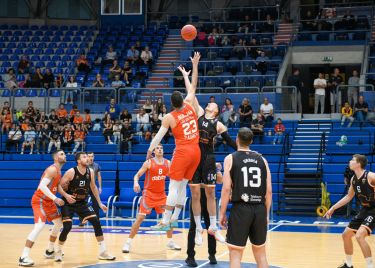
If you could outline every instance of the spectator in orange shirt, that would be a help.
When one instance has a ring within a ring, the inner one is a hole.
[[[285,131],[285,127],[282,123],[282,122],[281,118],[278,118],[277,121],[277,123],[274,128],[275,133],[273,143],[274,144],[278,143],[279,145],[282,141],[283,134]]]
[[[74,141],[74,129],[70,124],[66,124],[64,128],[62,140],[61,146],[64,150],[69,151],[70,151],[71,147]]]
[[[1,117],[2,129],[2,133],[7,133],[11,129],[12,123],[12,115],[7,111],[9,110],[4,110],[4,114]]]
[[[83,124],[84,119],[81,115],[79,111],[76,111],[75,116],[74,114],[73,124],[75,125],[79,124],[79,125]]]
[[[91,114],[90,116],[90,111],[89,109],[85,109],[84,111],[85,115],[84,116],[83,123],[86,129],[91,129],[92,125]]]
[[[63,118],[67,118],[68,114],[67,110],[65,109],[64,104],[61,103],[59,106],[59,107],[56,111],[56,115],[58,116],[59,120]]]
[[[76,63],[78,71],[82,71],[87,73],[91,70],[90,69],[89,63],[84,53],[82,53],[76,61]]]
[[[81,148],[83,152],[84,146],[84,142],[86,134],[86,131],[83,125],[80,124],[76,126],[76,130],[74,132],[74,140],[75,146],[72,152],[72,154],[75,154],[80,146],[82,146]]]
[[[27,118],[22,122],[21,127],[21,129],[23,133],[28,130],[30,126],[30,122],[28,118]]]
[[[73,105],[71,110],[70,111],[69,116],[71,121],[75,120],[74,119],[74,115],[75,116],[77,111],[79,111],[77,105]]]

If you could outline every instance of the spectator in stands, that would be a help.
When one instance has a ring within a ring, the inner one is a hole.
[[[216,103],[216,99],[215,96],[211,95],[213,96],[210,96],[209,101],[209,103]]]
[[[17,68],[19,74],[24,74],[29,73],[30,65],[30,64],[26,56],[24,56],[26,55],[22,56]]]
[[[184,87],[185,85],[182,73],[180,71],[177,67],[174,72],[174,87]],[[185,68],[184,64],[183,66],[182,64],[181,66]]]
[[[43,110],[38,116],[37,115],[35,120],[36,126],[40,126],[41,129],[48,121],[48,118]]]
[[[118,89],[125,86],[125,83],[124,82],[120,80],[120,76],[118,73],[116,76],[115,74],[115,79],[116,80],[112,81],[111,85],[113,88]]]
[[[29,101],[28,103],[28,107],[26,109],[25,113],[25,117],[31,121],[33,121],[34,116],[36,115],[36,111],[33,105],[33,101]]]
[[[61,88],[63,86],[64,78],[61,72],[59,72],[56,77],[55,80],[54,84],[56,88]]]
[[[123,109],[120,115],[120,120],[123,124],[124,121],[128,121],[131,122],[132,120],[132,116],[128,111],[127,109]]]
[[[104,126],[103,131],[103,135],[105,139],[105,143],[108,144],[113,144],[111,138],[113,135],[113,122],[109,113],[106,113],[104,118],[103,121]]]
[[[132,47],[128,50],[127,55],[127,61],[128,61],[132,64],[138,64],[139,59],[139,55],[140,55],[138,50],[135,49],[135,46],[130,46]]]
[[[94,121],[93,127],[92,130],[95,131],[100,131],[101,129],[101,120],[98,118],[97,117]]]
[[[69,113],[69,120],[72,124],[73,123],[76,113],[79,112],[78,106],[77,105],[73,105],[72,108]],[[60,123],[61,125],[61,122]]]
[[[239,107],[240,123],[240,127],[249,127],[252,121],[253,111],[249,101],[247,98],[244,98],[241,105]]]
[[[85,72],[87,74],[90,70],[89,62],[88,61],[84,53],[81,53],[79,57],[78,57],[76,61],[77,69],[80,72]]]
[[[31,79],[32,88],[33,87],[40,88],[42,86],[43,78],[43,74],[41,73],[41,69],[38,67],[37,67],[34,74],[32,74]]]
[[[144,111],[148,114],[149,114],[149,115],[153,113],[154,109],[154,108],[152,104],[151,99],[148,98],[143,106]]]
[[[35,143],[36,134],[35,130],[31,125],[28,130],[24,132],[24,141],[22,144],[21,154],[24,154],[24,151],[25,147],[30,147],[30,154],[33,154],[33,151]]]
[[[349,9],[347,9],[345,14],[342,19],[341,23],[344,29],[345,27],[347,30],[351,30],[356,28],[356,21],[354,15],[351,14],[351,10]]]
[[[143,60],[143,64],[148,66],[149,68],[150,69],[151,69],[153,61],[153,55],[151,51],[150,51],[148,46],[147,45],[141,53],[141,57],[140,55],[142,62]]]
[[[9,68],[6,74],[3,75],[2,79],[5,83],[6,88],[10,89],[10,90],[18,88],[16,76],[13,68]]]
[[[81,145],[81,151],[83,151],[85,146],[85,139],[87,131],[84,126],[85,125],[79,124],[78,124],[74,132],[74,143],[75,145],[73,149],[72,154],[75,154]]]
[[[105,58],[102,62],[102,66],[108,65],[109,64],[113,64],[113,61],[117,59],[117,55],[116,50],[115,52],[112,46],[109,46],[108,48],[108,52],[107,50]]]
[[[213,28],[211,33],[209,34],[207,39],[209,47],[210,46],[217,46],[218,41],[219,43],[220,35],[218,33],[217,29],[215,28]]]
[[[49,134],[49,143],[47,153],[50,154],[53,146],[57,149],[55,150],[59,150],[61,145],[61,133],[58,126],[56,125],[55,124]]]
[[[264,119],[267,127],[268,126],[272,123],[272,122],[274,118],[274,109],[272,103],[269,103],[269,102],[268,98],[264,98],[264,101],[262,105],[261,103],[260,109],[260,113]]]
[[[80,111],[76,111],[75,115],[73,117],[73,123],[75,126],[80,125],[82,125],[84,120],[84,119],[80,113]]]
[[[159,120],[161,120],[162,121],[164,117],[167,113],[167,109],[165,105],[163,105],[162,110],[161,114],[160,112],[158,116]]]
[[[12,124],[12,115],[7,111],[9,110],[4,110],[4,114],[0,116],[2,125],[2,133],[8,133],[10,131]]]
[[[251,22],[250,21],[246,21],[245,19],[245,23],[241,23],[239,27],[237,32],[240,33],[248,34],[249,32],[249,30],[253,29],[253,26]]]
[[[32,87],[32,83],[31,78],[29,74],[25,74],[24,77],[24,81],[19,82],[18,86],[21,88],[28,88]]]
[[[8,138],[6,142],[6,150],[7,152],[11,151],[11,147],[14,145],[16,145],[17,152],[21,143],[22,135],[23,137],[22,132],[19,125],[13,124],[11,129],[8,133]]]
[[[117,120],[119,117],[120,112],[120,108],[118,104],[116,104],[115,99],[112,98],[110,101],[110,102],[106,107],[105,111],[109,114],[112,120]]]
[[[274,136],[273,145],[278,144],[280,144],[282,142],[284,131],[285,133],[285,127],[282,123],[282,122],[281,118],[278,118],[277,121],[277,123],[274,128],[275,133]]]
[[[57,116],[59,121],[62,121],[64,117],[66,120],[68,117],[68,113],[63,103],[62,103],[58,106],[60,107],[56,110],[56,114]]]
[[[366,119],[368,111],[368,103],[366,102],[365,101],[363,96],[360,96],[354,108],[354,117],[360,122],[360,126],[364,126],[363,125]]]
[[[259,137],[259,142],[260,144],[263,143],[264,131],[264,122],[263,118],[261,114],[258,114],[256,118],[251,122],[251,129],[254,134],[254,137]]]
[[[139,135],[141,133],[139,132],[144,132],[144,133],[150,130],[150,118],[148,114],[147,114],[143,108],[142,107],[137,115],[136,120],[137,120],[136,131]]]
[[[126,120],[125,120],[121,129],[121,153],[131,153],[133,136],[134,135],[134,131],[130,123],[130,121]]]
[[[360,79],[359,78],[358,72],[357,70],[353,70],[352,75],[349,79],[348,82],[348,100],[351,106],[355,106],[358,100],[359,90],[359,83]]]
[[[55,81],[53,73],[52,73],[50,68],[48,68],[47,67],[46,72],[43,76],[43,84],[44,88],[48,89],[54,86],[54,83]]]
[[[197,37],[194,41],[196,46],[206,46],[207,44],[207,35],[203,28],[204,27],[198,27],[197,30],[198,34],[197,32]]]
[[[316,31],[317,29],[317,25],[315,21],[315,18],[312,13],[311,10],[308,10],[304,18],[303,19],[304,21],[302,23],[303,27],[303,31]]]
[[[161,120],[159,120],[158,115],[157,113],[153,113],[151,120],[150,119],[151,124],[151,128],[152,138],[156,135],[159,130],[161,126]]]
[[[113,133],[114,140],[113,143],[116,144],[120,143],[121,137],[121,131],[122,125],[120,124],[120,120],[116,120],[114,124],[112,129]]]
[[[158,98],[156,103],[155,103],[153,111],[156,112],[158,115],[163,112],[162,111],[164,105],[163,100],[162,98]]]
[[[342,93],[337,87],[342,84],[343,84],[343,80],[341,76],[339,68],[335,68],[334,71],[333,76],[332,74],[328,83],[328,87],[330,91],[330,97],[331,113],[332,113],[336,112],[336,108],[335,105],[338,105],[336,106],[341,107]]]
[[[246,55],[246,51],[245,42],[241,39],[239,39],[238,43],[234,46],[232,51],[234,56],[238,57],[239,60],[242,60]]]
[[[228,121],[230,116],[234,111],[234,106],[230,98],[226,98],[225,101],[224,105],[222,106],[221,113],[221,119],[224,125],[228,126]]]
[[[248,50],[248,54],[251,58],[255,59],[259,57],[261,50],[260,52],[259,45],[257,39],[253,38],[252,38],[249,44]]]
[[[101,77],[101,74],[97,73],[99,74],[96,74],[96,78],[92,85],[92,87],[103,87],[105,86],[105,82],[104,81]]]
[[[262,73],[264,76],[267,71],[267,61],[270,59],[266,55],[264,51],[261,51],[259,56],[256,59],[256,67],[258,71]]]
[[[38,152],[43,153],[43,155],[46,151],[46,147],[49,142],[49,135],[50,131],[49,126],[46,122],[46,125],[45,123],[40,131],[37,145],[37,148]]]
[[[114,59],[112,67],[109,69],[109,73],[108,78],[110,80],[114,80],[116,75],[119,75],[120,76],[122,71],[121,67],[118,65],[118,61]]]
[[[23,133],[27,131],[31,125],[30,120],[28,118],[24,118],[26,119],[21,123],[21,129]]]
[[[78,86],[74,75],[70,75],[65,87],[68,88],[65,93],[65,102],[66,104],[69,103],[73,105],[74,97],[75,92],[76,94],[76,89]]]
[[[342,107],[341,112],[342,116],[341,125],[342,127],[347,119],[349,122],[348,126],[346,127],[351,127],[352,124],[354,120],[353,114],[353,110],[347,101],[346,103],[345,101],[344,107]]]
[[[288,79],[287,85],[296,87],[297,91],[297,102],[296,104],[294,100],[292,100],[292,109],[298,111],[298,113],[302,113],[303,112],[302,103],[302,90],[304,85],[300,76],[300,70],[298,69],[294,69],[293,73]]]
[[[84,112],[85,116],[84,114],[83,124],[86,129],[89,130],[92,128],[92,122],[91,118],[90,111],[89,109],[85,109]]]
[[[57,125],[59,121],[59,119],[54,109],[52,109],[50,114],[48,118],[48,122],[50,126],[50,128],[51,128]]]
[[[143,49],[142,48],[140,41],[136,41],[135,46],[134,44],[135,49],[139,52],[139,56],[140,55]]]
[[[10,105],[8,101],[4,101],[3,106],[1,110],[1,114],[0,115],[4,115],[5,111],[8,111],[8,113],[11,113],[11,110]]]
[[[266,20],[263,24],[261,28],[262,32],[274,32],[275,30],[274,26],[274,22],[273,19],[272,19],[270,14],[267,14],[266,16]]]
[[[71,147],[74,142],[74,129],[70,124],[66,124],[64,127],[64,129],[62,137],[62,141],[61,145],[62,149],[68,152],[71,150]]]
[[[129,61],[125,61],[124,66],[122,70],[122,72],[125,84],[128,85],[129,85],[131,80],[132,80],[132,69],[130,65],[129,66]]]
[[[224,35],[220,42],[221,46],[226,47],[224,46],[229,46],[231,45],[231,41],[227,35]]]
[[[319,77],[314,80],[315,96],[315,100],[314,113],[317,114],[318,112],[319,105],[320,103],[321,114],[325,113],[324,112],[325,100],[325,88],[327,87],[327,83],[325,79],[324,78],[324,74],[320,72],[319,75]]]

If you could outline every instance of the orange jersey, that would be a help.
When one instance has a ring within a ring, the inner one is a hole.
[[[74,118],[73,123],[76,124],[82,124],[83,122],[83,118],[81,115],[80,117],[74,116]]]
[[[61,178],[61,172],[54,164],[49,167],[51,167],[52,166],[56,168],[57,171],[57,175],[53,178],[51,178],[51,181],[48,186],[49,189],[55,196],[57,192],[57,188]],[[44,194],[40,189],[37,189],[34,194],[32,199],[37,198],[47,201],[51,201],[52,202],[54,200],[51,200],[46,196]],[[42,174],[41,180],[44,178],[45,172],[44,170],[43,176]]]
[[[74,133],[74,138],[77,139],[81,139],[83,141],[85,138],[85,131],[80,130],[76,130]]]
[[[164,196],[165,194],[165,180],[168,174],[169,170],[168,160],[163,158],[163,162],[160,164],[156,162],[155,158],[151,158],[150,161],[151,165],[145,176],[144,188],[143,195],[147,197],[150,193],[152,195],[153,193],[158,194],[163,193]]]
[[[184,145],[199,144],[199,134],[197,118],[196,112],[192,106],[185,102],[183,107],[179,110],[175,110],[170,113],[174,118],[176,122],[176,126],[172,130],[173,135],[175,139],[176,149],[179,146]]]
[[[67,117],[68,113],[66,109],[57,109],[56,111],[56,115],[60,118]]]

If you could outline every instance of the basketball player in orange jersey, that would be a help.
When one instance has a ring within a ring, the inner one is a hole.
[[[56,206],[56,204],[60,206],[64,206],[64,201],[56,196],[61,176],[61,168],[66,162],[66,156],[63,150],[58,150],[52,154],[54,163],[45,170],[43,174],[39,185],[32,198],[31,204],[32,206],[34,217],[34,227],[32,231],[28,236],[26,242],[22,255],[19,259],[19,266],[30,266],[34,265],[34,261],[29,257],[29,253],[35,241],[45,225],[46,221],[53,222],[54,225],[51,232],[49,245],[45,253],[46,258],[54,258],[54,243],[60,231],[62,224],[61,216]]]
[[[143,192],[138,215],[136,221],[133,225],[128,238],[122,250],[123,253],[130,253],[131,243],[138,231],[141,224],[144,220],[146,216],[152,212],[152,209],[155,209],[156,213],[159,214],[163,213],[167,197],[165,191],[165,180],[169,171],[170,161],[164,158],[163,157],[163,146],[160,144],[155,148],[154,153],[155,157],[145,161],[143,165],[139,170],[134,177],[134,191],[138,193],[141,191],[139,183],[139,178],[143,176],[144,173],[146,173]],[[176,244],[172,239],[172,230],[167,231],[167,236],[169,239],[167,246],[168,249],[177,250],[181,250],[181,247]]]
[[[191,60],[193,65],[192,80],[191,86],[187,90],[187,95],[184,101],[181,92],[175,91],[171,96],[171,103],[175,110],[163,117],[162,125],[150,145],[147,155],[148,160],[151,156],[152,152],[161,141],[164,136],[170,127],[175,139],[176,147],[174,151],[169,173],[170,180],[168,198],[167,196],[166,208],[161,222],[157,225],[152,227],[153,229],[166,231],[170,229],[170,224],[177,221],[184,204],[186,196],[186,186],[189,180],[191,180],[199,164],[200,160],[199,133],[197,119],[197,115],[199,111],[199,105],[195,98],[198,76],[198,65],[200,57],[199,52],[195,52],[194,56]],[[172,217],[173,208],[174,212]]]

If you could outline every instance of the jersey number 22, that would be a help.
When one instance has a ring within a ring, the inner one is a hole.
[[[245,187],[253,187],[255,188],[260,187],[261,183],[261,173],[260,168],[256,167],[244,167],[240,170],[243,172],[244,186]],[[249,173],[251,177],[250,178],[249,180]]]

